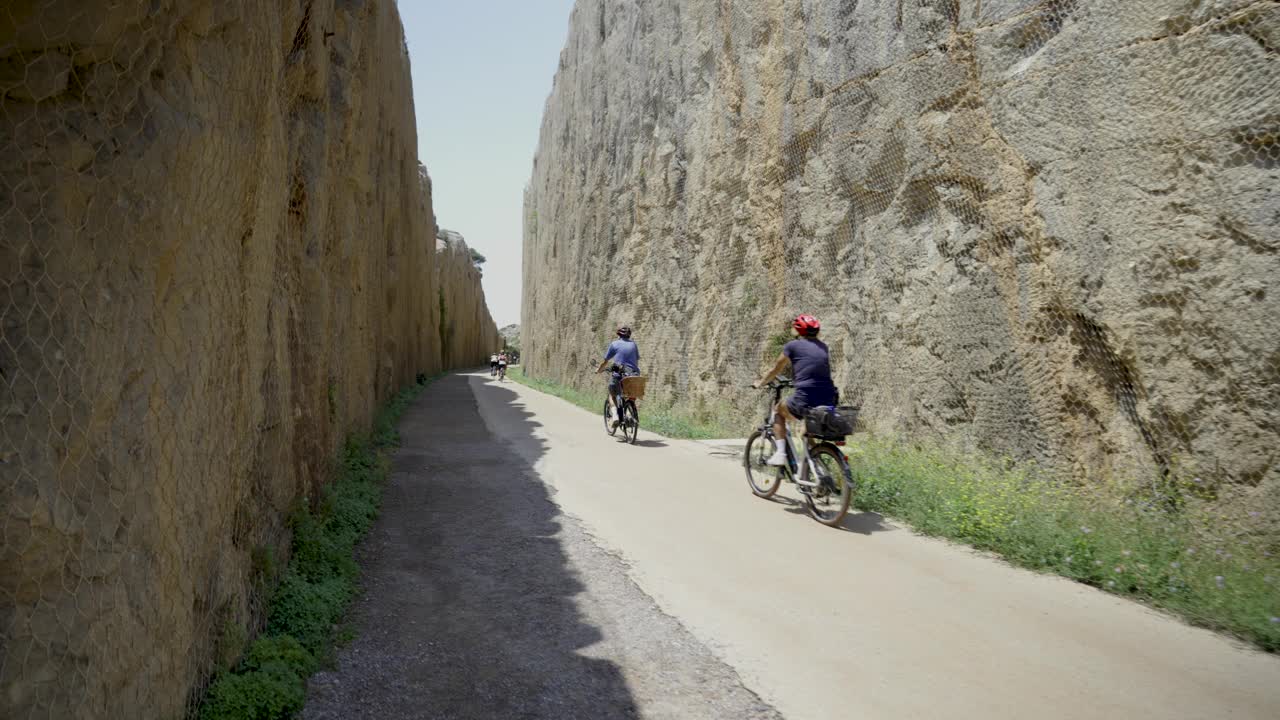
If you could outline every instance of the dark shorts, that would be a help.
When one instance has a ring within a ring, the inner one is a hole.
[[[835,398],[823,397],[818,402],[814,402],[809,396],[801,392],[795,392],[785,401],[786,407],[793,417],[799,420],[803,420],[811,408],[822,405],[832,405],[836,404]]]
[[[628,367],[621,371],[615,370],[610,370],[609,392],[616,396],[621,390],[621,382],[624,377],[636,376],[640,373]]]
[[[787,409],[794,418],[803,420],[811,406],[809,405],[805,399],[797,395],[793,395],[786,399],[785,404]]]

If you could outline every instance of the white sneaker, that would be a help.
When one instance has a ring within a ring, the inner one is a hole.
[[[785,451],[781,450],[777,450],[773,455],[766,460],[766,465],[773,466],[783,466],[787,465],[787,457]]]

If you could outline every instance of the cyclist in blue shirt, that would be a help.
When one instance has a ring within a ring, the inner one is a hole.
[[[820,406],[834,406],[837,401],[837,390],[831,378],[829,348],[817,338],[821,327],[816,317],[801,314],[793,320],[792,326],[797,338],[785,344],[775,366],[752,386],[757,389],[791,366],[794,391],[791,396],[778,404],[773,428],[776,445],[775,453],[766,461],[768,465],[781,466],[786,464],[785,444],[788,420],[803,420],[810,408]]]
[[[638,345],[631,339],[632,329],[624,325],[616,329],[617,339],[613,340],[608,347],[604,358],[596,370],[597,374],[605,370],[611,363],[614,367],[609,384],[609,399],[614,427],[619,423],[619,415],[617,409],[619,402],[618,396],[621,391],[621,381],[624,376],[640,375]]]

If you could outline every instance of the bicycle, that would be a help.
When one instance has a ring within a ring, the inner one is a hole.
[[[636,396],[628,392],[626,380],[641,376],[622,377],[621,387],[615,399],[619,414],[619,422],[615,425],[613,421],[613,408],[615,404],[606,398],[603,409],[603,416],[605,429],[609,436],[614,436],[620,427],[623,431],[624,441],[634,445],[637,439],[640,422],[638,409],[635,402]],[[609,371],[620,376],[623,371],[619,365],[613,365]]]
[[[500,381],[505,381],[505,377],[507,369],[507,365],[504,363],[500,363],[498,367],[498,377]]]
[[[799,454],[789,439],[784,443],[787,461],[785,466],[770,466],[765,462],[775,451],[774,420],[784,389],[793,386],[789,380],[777,380],[765,386],[774,393],[765,420],[747,439],[743,461],[749,486],[756,496],[768,499],[776,493],[784,479],[795,484],[803,496],[808,512],[817,522],[829,526],[837,526],[848,511],[853,490],[852,473],[843,453],[830,438],[812,436],[804,431]]]

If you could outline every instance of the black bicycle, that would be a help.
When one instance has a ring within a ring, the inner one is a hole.
[[[848,511],[853,491],[852,474],[844,454],[831,438],[810,435],[807,431],[803,434],[799,454],[790,441],[784,443],[787,460],[784,466],[769,466],[766,461],[776,449],[773,428],[777,406],[785,389],[793,386],[789,380],[780,379],[766,385],[772,392],[772,401],[764,421],[748,438],[744,454],[744,466],[750,488],[757,497],[770,498],[775,494],[784,480],[794,483],[803,497],[809,513],[816,521],[829,526],[838,525]]]
[[[614,436],[618,429],[622,429],[625,442],[632,444],[636,443],[640,422],[639,412],[635,402],[635,398],[628,395],[625,389],[625,383],[621,382],[623,370],[620,366],[614,365],[610,370],[619,381],[620,388],[617,396],[618,422],[614,423],[614,405],[607,397],[604,403],[603,416],[606,431],[610,436]]]

